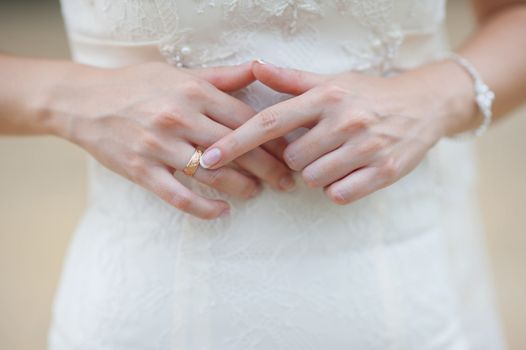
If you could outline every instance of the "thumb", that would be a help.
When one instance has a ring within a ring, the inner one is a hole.
[[[300,70],[278,67],[268,63],[259,60],[252,63],[252,68],[255,78],[265,85],[279,92],[297,95],[302,94],[316,86],[321,84],[329,79],[330,76],[326,75],[318,74]]]
[[[249,62],[244,64],[232,66],[226,66],[206,68],[188,70],[189,73],[202,79],[207,81],[220,90],[227,92],[235,91],[244,88],[256,80],[252,72],[251,66],[251,62]]]

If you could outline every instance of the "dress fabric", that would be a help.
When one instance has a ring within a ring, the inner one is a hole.
[[[193,350],[290,350],[391,349],[498,350],[504,348],[487,278],[474,186],[475,182],[472,143],[443,140],[433,148],[415,170],[395,184],[345,207],[332,204],[321,191],[306,188],[298,176],[298,188],[291,193],[279,193],[267,187],[258,198],[246,202],[231,198],[183,176],[178,178],[200,194],[228,200],[232,205],[231,217],[205,222],[178,211],[149,192],[110,171],[90,158],[90,187],[88,207],[70,245],[55,302],[49,337],[49,350],[128,350],[132,349]],[[366,74],[389,75],[424,64],[449,48],[443,34],[445,0],[62,0],[62,7],[74,60],[89,65],[111,68],[149,61],[166,61],[177,67],[200,67],[235,64],[258,58],[278,65],[322,73],[333,73],[355,70]],[[255,83],[235,95],[258,110],[289,97]]]

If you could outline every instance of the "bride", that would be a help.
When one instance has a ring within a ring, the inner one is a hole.
[[[74,62],[36,60],[1,55],[0,61],[0,130],[5,134],[52,134],[70,141],[90,153],[90,195],[87,209],[71,243],[55,303],[49,342],[50,350],[95,349],[274,350],[337,349],[504,349],[486,278],[474,188],[474,169],[470,139],[483,133],[493,120],[520,104],[526,85],[526,2],[474,0],[480,27],[456,54],[449,53],[443,30],[445,0],[222,0],[62,0],[62,6]]]

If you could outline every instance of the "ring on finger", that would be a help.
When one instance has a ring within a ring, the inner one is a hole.
[[[200,161],[200,159],[205,149],[201,147],[197,147],[194,152],[192,156],[188,162],[183,170],[184,175],[192,176],[196,173],[199,167]]]

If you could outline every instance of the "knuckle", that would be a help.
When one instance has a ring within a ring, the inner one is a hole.
[[[269,109],[262,112],[261,113],[258,120],[258,124],[259,128],[265,132],[267,134],[272,134],[279,129],[279,116],[277,112],[272,109]]]
[[[363,114],[359,112],[349,111],[342,120],[339,124],[338,130],[347,134],[354,133],[360,131],[366,130],[369,126],[369,119]]]
[[[360,147],[360,153],[365,154],[371,155],[379,152],[384,148],[384,144],[382,140],[378,138],[371,138],[371,139],[363,143]]]
[[[319,179],[319,174],[320,172],[316,170],[307,168],[302,173],[302,177],[305,182],[308,186],[313,188],[322,186],[321,185]]]
[[[173,192],[170,188],[163,186],[156,186],[155,185],[147,187],[160,198],[170,204],[171,204],[171,200],[173,196]]]
[[[288,167],[293,170],[297,171],[301,170],[300,165],[300,153],[292,148],[293,147],[287,147],[283,153],[283,158]]]
[[[191,209],[192,200],[191,200],[190,196],[184,194],[176,193],[171,196],[171,200],[170,201],[173,206],[182,211],[187,212]]]
[[[328,178],[328,174],[332,174],[336,172],[338,168],[339,163],[335,160],[330,160],[317,165],[312,168],[306,168],[303,173],[303,177],[307,184],[308,184],[312,187],[319,187],[323,185],[324,179]]]
[[[355,113],[352,119],[352,123],[353,123],[355,129],[362,130],[369,128],[370,120],[366,113],[362,112],[357,112],[359,113]]]
[[[192,100],[198,100],[203,98],[205,94],[204,91],[204,86],[197,80],[193,80],[193,79],[185,82],[182,86],[182,90],[183,94],[187,99]]]
[[[356,131],[358,128],[351,117],[347,116],[341,120],[338,125],[337,130],[345,134],[350,134]]]
[[[142,183],[149,174],[149,168],[147,162],[143,158],[139,157],[133,157],[129,162],[128,169],[129,167],[129,175],[130,179],[136,183]]]
[[[343,88],[337,85],[333,84],[328,84],[323,87],[322,94],[322,98],[325,103],[329,104],[333,104],[342,102],[345,98],[347,94],[347,91]]]
[[[235,150],[239,148],[239,143],[238,139],[231,134],[223,138],[225,147],[228,150]]]
[[[327,194],[330,200],[334,203],[340,205],[345,205],[350,203],[351,201],[351,197],[346,192],[341,189],[339,189],[331,188],[327,190]]]
[[[380,176],[388,182],[389,182],[398,177],[400,172],[400,167],[397,161],[392,157],[388,157],[380,168]]]
[[[156,114],[152,117],[152,122],[154,126],[161,128],[182,128],[187,126],[186,121],[182,114],[174,110],[170,111],[163,111]]]
[[[161,151],[162,147],[161,143],[156,136],[150,133],[145,132],[141,135],[139,141],[138,139],[139,148],[141,151],[141,153],[151,154],[152,153],[156,153],[160,151]]]

